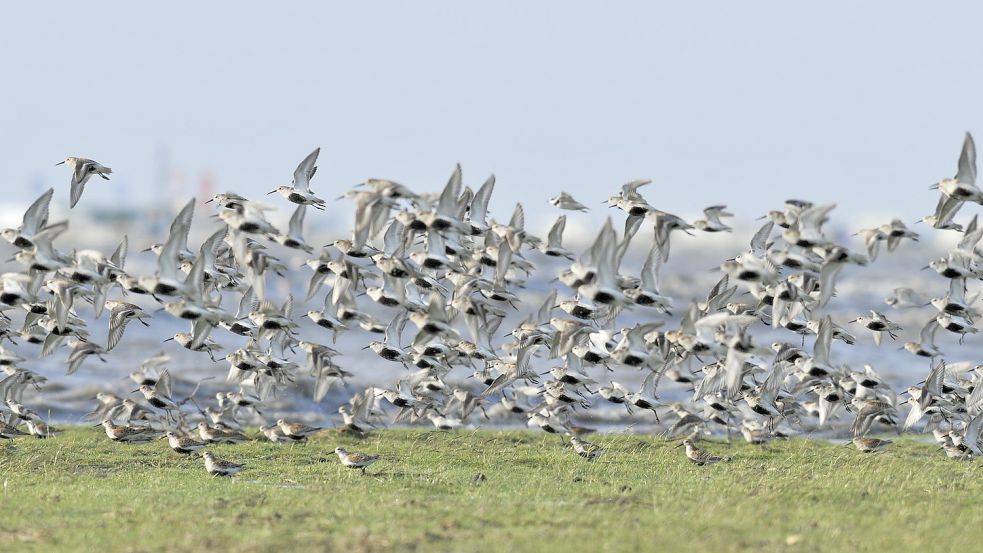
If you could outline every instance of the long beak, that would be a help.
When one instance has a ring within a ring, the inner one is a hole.
[[[680,447],[684,445],[684,443],[680,442],[682,443],[677,444],[673,449],[679,448]]]
[[[176,339],[173,337],[170,338],[168,338],[162,341],[162,343],[165,342],[172,341]]]
[[[212,203],[214,200],[214,198],[212,198],[207,200],[203,203]]]
[[[273,190],[269,192],[265,195],[270,195],[277,192],[277,190]]]
[[[135,389],[130,392],[131,393],[135,393],[140,391],[139,387],[138,389]]]
[[[371,347],[368,345],[362,348],[360,349],[364,350],[368,349]]]
[[[61,165],[67,163],[64,161],[60,162],[59,162],[54,165],[56,166]],[[96,425],[99,426],[101,425]]]

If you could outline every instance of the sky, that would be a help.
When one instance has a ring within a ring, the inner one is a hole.
[[[62,3],[8,2],[0,26],[0,161],[6,202],[29,202],[48,186],[56,186],[56,198],[67,203],[69,170],[53,164],[70,155],[92,158],[114,169],[112,183],[92,182],[86,190],[82,205],[136,207],[156,202],[180,203],[209,181],[212,191],[229,190],[257,196],[289,181],[295,165],[316,146],[323,148],[313,190],[330,199],[369,177],[391,178],[419,190],[439,189],[459,161],[467,184],[478,187],[491,172],[498,177],[492,212],[504,220],[520,200],[532,217],[554,214],[546,199],[564,189],[604,216],[600,202],[631,178],[653,179],[644,195],[658,208],[691,216],[710,204],[727,204],[740,220],[756,217],[791,197],[839,204],[834,218],[845,222],[874,213],[914,220],[931,212],[938,196],[927,186],[954,172],[964,131],[983,131],[983,52],[979,36],[983,5],[975,3],[827,2],[814,6],[796,2],[289,2],[171,2],[155,4],[119,1],[66,10]]]

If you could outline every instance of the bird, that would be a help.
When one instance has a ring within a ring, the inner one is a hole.
[[[115,424],[110,418],[104,418],[101,424],[107,435],[112,441],[133,444],[142,444],[149,443],[160,438],[161,434],[153,429],[120,425]]]
[[[203,449],[208,445],[206,443],[195,440],[188,436],[182,436],[172,431],[167,431],[165,435],[168,441],[169,447],[174,451],[181,454],[191,454]]]
[[[860,451],[864,453],[874,453],[882,451],[894,442],[889,440],[867,437],[857,436],[852,439],[853,445]]]
[[[239,431],[233,429],[210,427],[203,421],[198,423],[197,427],[200,438],[205,442],[216,444],[220,443],[235,444],[250,441],[250,437]]]
[[[708,464],[712,464],[723,461],[730,461],[730,457],[715,456],[701,449],[690,439],[686,439],[675,447],[685,447],[685,453],[688,460],[699,466],[703,466]]]
[[[226,476],[231,477],[237,474],[243,470],[244,464],[239,464],[216,457],[212,452],[207,451],[202,454],[206,470],[211,476]]]
[[[587,441],[581,439],[575,435],[570,435],[570,441],[572,446],[577,455],[586,459],[589,461],[593,461],[605,454],[607,450]]]
[[[290,202],[301,205],[309,205],[317,209],[324,209],[325,201],[319,198],[310,191],[310,181],[317,169],[316,164],[321,148],[317,148],[302,160],[294,171],[292,184],[279,186],[267,194],[278,193]]]
[[[283,419],[278,419],[277,425],[283,433],[286,436],[295,440],[303,439],[308,437],[321,431],[322,427],[314,427],[295,422],[288,422]]]
[[[335,452],[343,466],[355,469],[360,469],[362,474],[366,474],[365,469],[382,458],[378,455],[372,455],[356,452],[350,452],[342,447],[336,447]]]
[[[730,217],[734,215],[726,211],[726,206],[722,205],[715,205],[704,209],[705,219],[697,220],[693,222],[693,226],[697,229],[702,231],[711,233],[729,231],[734,230],[722,222],[720,218]]]
[[[55,165],[65,164],[73,170],[70,193],[70,208],[74,208],[80,199],[84,189],[85,185],[93,175],[97,175],[105,180],[110,180],[108,175],[112,174],[112,169],[90,159],[78,157],[68,157]]]
[[[585,212],[590,209],[574,199],[571,195],[566,192],[562,192],[558,195],[548,199],[550,204],[563,210],[578,211]]]
[[[214,194],[206,202],[175,196],[167,227],[102,240],[71,213],[62,220],[52,220],[53,189],[44,190],[2,235],[15,258],[0,276],[0,341],[9,340],[0,350],[0,435],[57,434],[41,416],[66,385],[94,385],[88,419],[116,442],[143,443],[171,435],[200,453],[208,443],[237,444],[252,440],[243,429],[257,427],[273,444],[303,443],[329,425],[361,437],[392,424],[433,427],[444,432],[490,424],[521,425],[556,436],[590,460],[606,450],[583,440],[578,430],[591,419],[645,425],[673,440],[686,438],[687,458],[701,465],[723,460],[695,446],[702,435],[740,435],[760,445],[775,437],[849,430],[862,446],[872,432],[947,432],[940,446],[955,458],[974,457],[983,400],[983,368],[953,359],[977,329],[983,230],[963,204],[983,202],[976,180],[976,145],[966,133],[954,177],[941,179],[919,234],[895,216],[861,230],[832,203],[763,198],[752,213],[730,213],[722,202],[706,201],[702,217],[689,223],[647,177],[588,192],[611,207],[603,220],[580,217],[587,205],[558,190],[548,201],[564,213],[550,218],[545,237],[537,237],[528,198],[503,198],[496,175],[473,181],[457,163],[444,184],[411,187],[390,179],[369,178],[338,192],[340,203],[330,205],[310,190],[321,149],[312,150],[295,168],[291,184],[271,190],[272,204],[259,201],[243,190]],[[873,333],[876,346],[886,334],[930,366],[925,382],[894,390],[898,375],[883,368],[902,362],[850,334],[841,314],[863,313],[852,321]],[[111,170],[90,160],[68,158],[73,170],[72,206],[91,175],[109,178]],[[338,449],[342,464],[362,469],[379,458]],[[740,233],[744,216],[762,218],[745,239],[725,240],[718,233]],[[125,366],[135,385],[101,377]],[[926,271],[914,276],[901,263],[917,255]],[[670,259],[670,243],[689,234],[687,249]],[[142,258],[127,262],[131,241]],[[295,268],[311,268],[301,283]]]

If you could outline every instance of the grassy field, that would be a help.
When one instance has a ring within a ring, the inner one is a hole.
[[[326,431],[306,445],[280,446],[264,442],[212,448],[218,456],[248,465],[237,478],[210,478],[201,460],[172,453],[163,442],[133,447],[110,442],[99,429],[75,429],[50,440],[24,439],[0,444],[0,506],[0,551],[340,551],[610,551],[702,549],[706,551],[975,551],[983,538],[983,477],[978,463],[950,461],[929,445],[904,440],[883,454],[869,455],[824,441],[792,440],[763,447],[712,443],[706,449],[734,457],[731,462],[701,468],[687,462],[681,450],[658,438],[623,435],[595,436],[594,441],[610,448],[607,455],[591,464],[560,445],[559,438],[539,433],[486,431],[450,433],[386,430],[361,440]],[[364,475],[342,467],[332,451],[336,445],[387,456]]]

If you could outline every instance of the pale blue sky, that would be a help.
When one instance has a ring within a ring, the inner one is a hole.
[[[789,196],[839,202],[841,218],[871,210],[902,215],[909,221],[932,210],[936,197],[926,186],[953,172],[964,130],[983,132],[982,9],[977,3],[824,2],[814,8],[795,2],[608,3],[560,2],[167,2],[153,5],[128,1],[81,5],[6,2],[0,25],[0,130],[4,188],[14,199],[31,200],[42,183],[56,184],[61,201],[67,196],[68,170],[52,165],[67,155],[86,155],[115,168],[114,184],[90,184],[82,203],[105,204],[124,189],[130,202],[153,199],[159,149],[193,181],[208,171],[220,187],[258,195],[288,181],[293,168],[315,145],[323,148],[314,190],[330,198],[368,177],[387,177],[421,189],[442,186],[455,162],[462,162],[466,182],[477,185],[492,171],[499,177],[494,206],[502,219],[520,197],[530,210],[549,209],[544,200],[561,188],[594,205],[625,181],[639,176],[655,180],[646,197],[661,209],[690,214],[711,203],[728,203],[743,219],[755,216]]]

